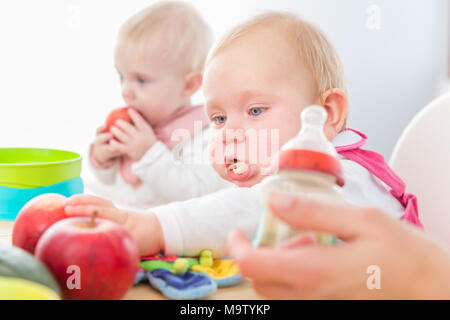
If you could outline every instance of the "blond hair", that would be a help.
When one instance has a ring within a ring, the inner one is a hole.
[[[140,53],[144,53],[149,44],[153,41],[160,41],[160,45],[164,51],[161,55],[182,64],[186,71],[202,71],[204,66],[205,59],[212,44],[212,33],[210,28],[193,6],[183,2],[173,1],[160,1],[139,12],[127,20],[121,27],[119,32],[116,51],[130,43],[135,45]]]
[[[310,71],[315,82],[316,89],[322,101],[321,95],[329,89],[336,88],[340,89],[347,95],[347,89],[342,64],[336,50],[323,33],[318,28],[302,19],[294,14],[284,12],[273,11],[260,14],[253,18],[231,29],[217,42],[207,58],[207,64],[222,51],[229,47],[237,40],[257,29],[261,27],[279,27],[282,33],[284,32],[297,52],[298,57],[302,60]]]

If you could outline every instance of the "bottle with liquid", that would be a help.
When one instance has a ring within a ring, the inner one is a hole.
[[[271,247],[287,240],[301,233],[307,232],[314,234],[318,243],[330,246],[336,242],[336,238],[332,235],[304,230],[300,231],[294,229],[273,215],[267,202],[270,193],[274,191],[291,194],[301,198],[334,204],[344,204],[344,199],[342,187],[344,183],[341,165],[337,157],[337,153],[334,147],[327,139],[324,133],[324,125],[328,114],[322,106],[311,106],[304,109],[301,115],[302,127],[299,134],[289,141],[281,148],[278,159],[278,173],[265,179],[262,184],[262,190],[264,202],[264,211],[254,241],[254,245],[260,247]]]

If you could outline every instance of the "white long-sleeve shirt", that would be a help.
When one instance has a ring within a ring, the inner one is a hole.
[[[164,252],[168,255],[198,255],[202,249],[211,249],[215,257],[220,257],[226,255],[225,251],[227,236],[231,230],[238,228],[245,232],[250,239],[254,237],[263,209],[263,200],[261,194],[261,183],[249,188],[229,188],[201,197],[157,207],[152,209],[161,223],[165,245]],[[357,163],[340,156],[338,156],[343,169],[345,184],[343,188],[346,203],[353,205],[377,207],[394,218],[402,218],[404,211],[403,206],[391,195],[382,182]],[[356,142],[360,138],[355,133],[346,131],[338,135],[333,141],[334,145],[348,145]]]
[[[181,143],[171,150],[164,144],[159,141],[152,146],[139,161],[133,163],[131,167],[133,173],[142,180],[142,184],[136,188],[125,182],[119,172],[117,164],[107,169],[97,169],[89,160],[89,166],[97,181],[86,181],[87,187],[91,193],[107,198],[123,208],[146,209],[174,201],[181,201],[211,193],[221,189],[234,186],[233,184],[223,179],[218,175],[209,162],[207,152],[209,129],[205,129],[199,134]]]

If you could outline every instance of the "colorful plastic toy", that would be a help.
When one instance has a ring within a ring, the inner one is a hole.
[[[200,265],[207,267],[212,267],[213,265],[213,261],[212,254],[211,250],[206,250],[208,249],[204,250],[200,253],[199,261]]]
[[[233,261],[225,259],[219,260],[214,260],[213,265],[209,267],[202,265],[195,265],[190,268],[191,271],[207,274],[216,281],[218,287],[226,287],[236,285],[242,281],[242,277],[239,272],[239,268]]]
[[[206,275],[188,271],[181,275],[174,274],[170,271],[163,269],[157,269],[147,274],[150,284],[157,289],[166,297],[170,299],[180,300],[183,299],[201,299],[213,293],[217,290],[217,284],[213,279]]]
[[[226,259],[213,260],[211,250],[203,250],[198,257],[154,256],[143,257],[140,265],[141,267],[135,279],[135,284],[141,283],[147,281],[156,289],[160,291],[164,296],[170,299],[199,299],[204,298],[216,291],[218,287],[224,287],[236,285],[242,281],[241,275],[237,266],[233,261]]]

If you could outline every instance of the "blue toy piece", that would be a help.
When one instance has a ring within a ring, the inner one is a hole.
[[[48,186],[28,189],[19,188],[15,188],[0,186],[0,220],[15,220],[18,213],[27,202],[39,195],[47,193],[57,193],[69,197],[75,194],[81,194],[84,190],[82,178],[78,177],[63,182]]]
[[[242,282],[242,275],[239,273],[228,277],[220,278],[216,278],[214,279],[217,284],[218,287],[221,288],[228,287],[232,286],[237,285]]]
[[[143,269],[140,269],[137,273],[134,281],[134,285],[136,285],[143,282],[148,282],[147,271]]]
[[[157,269],[147,273],[147,276],[151,285],[162,293],[166,297],[170,299],[180,300],[199,299],[204,298],[214,293],[217,289],[217,284],[212,278],[205,274],[202,274],[195,272],[188,271],[181,275],[177,275],[165,269]]]

